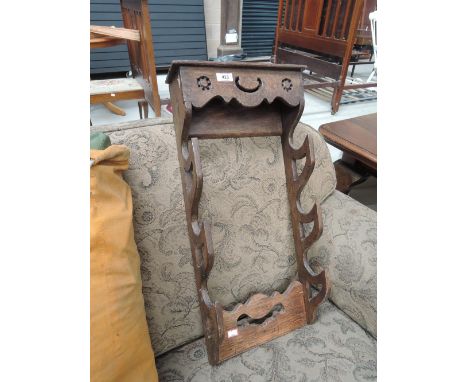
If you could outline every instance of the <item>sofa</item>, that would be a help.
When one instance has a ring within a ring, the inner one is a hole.
[[[310,208],[316,200],[321,203],[323,218],[323,234],[308,252],[308,259],[313,269],[327,268],[332,285],[328,301],[320,306],[316,322],[243,353],[216,366],[209,365],[204,341],[188,238],[174,131],[171,118],[157,118],[111,125],[90,127],[92,132],[100,131],[108,134],[113,144],[124,144],[130,149],[130,164],[123,176],[132,189],[135,238],[141,260],[141,273],[147,320],[160,381],[237,381],[376,381],[376,345],[377,337],[376,314],[376,212],[335,190],[336,177],[328,148],[319,133],[309,126],[299,123],[293,139],[300,144],[308,133],[314,142],[315,170],[301,197],[303,205]],[[201,218],[211,223],[215,258],[208,285],[211,298],[231,307],[258,292],[269,294],[276,290],[283,292],[296,272],[294,247],[290,223],[280,137],[211,140],[200,140],[204,185],[200,208]]]

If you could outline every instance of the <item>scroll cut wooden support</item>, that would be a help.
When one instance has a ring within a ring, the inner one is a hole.
[[[293,148],[292,137],[304,107],[304,99],[302,79],[303,66],[234,62],[228,63],[185,61],[173,61],[166,80],[170,87],[188,230],[209,363],[214,365],[252,348],[312,322],[316,319],[318,306],[328,295],[330,284],[325,271],[315,274],[307,262],[306,251],[322,234],[322,220],[320,207],[317,203],[308,213],[301,208],[300,196],[314,169],[313,143],[308,136],[299,148]],[[270,296],[255,294],[244,303],[227,310],[218,302],[213,302],[208,294],[207,283],[214,260],[214,254],[210,226],[199,218],[199,205],[203,184],[203,175],[200,157],[199,139],[237,137],[255,137],[259,136],[281,136],[288,197],[290,206],[298,272],[297,280],[293,280],[283,293],[275,292]],[[302,172],[298,172],[297,161],[306,158]]]

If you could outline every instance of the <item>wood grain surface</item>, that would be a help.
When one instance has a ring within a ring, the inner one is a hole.
[[[301,66],[242,63],[177,62],[171,67],[167,79],[169,83],[176,135],[188,232],[192,254],[192,259],[209,362],[214,365],[245,351],[312,322],[316,319],[318,306],[327,298],[330,288],[330,283],[325,270],[315,273],[309,266],[306,255],[307,251],[320,236],[323,228],[320,206],[316,204],[308,213],[301,208],[300,195],[313,172],[315,164],[312,143],[308,135],[298,149],[292,148],[291,139],[304,108]],[[290,207],[299,280],[294,280],[283,294],[277,292],[270,296],[255,294],[243,304],[239,304],[231,311],[226,310],[219,302],[213,302],[209,295],[207,283],[214,260],[214,253],[210,225],[199,219],[199,207],[203,184],[203,173],[200,156],[199,139],[236,137],[281,136],[287,188]],[[297,170],[297,160],[306,159],[301,174]],[[307,225],[313,225],[312,229],[306,234]],[[312,286],[319,291],[313,294]]]
[[[350,155],[371,168],[377,171],[377,113],[325,124],[319,127],[319,131],[328,143]]]

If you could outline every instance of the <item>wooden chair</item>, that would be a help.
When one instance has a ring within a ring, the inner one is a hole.
[[[375,75],[377,74],[377,37],[376,33],[377,27],[377,11],[376,11],[369,13],[369,18],[371,22],[371,27],[372,39],[373,49],[375,57],[374,67],[373,70],[368,78],[367,82],[370,82],[374,76]]]
[[[91,26],[90,30],[91,34],[90,38],[91,49],[96,48],[108,47],[121,44],[127,44],[131,68],[132,77],[107,80],[91,80],[90,97],[91,104],[111,102],[121,100],[137,99],[141,118],[148,117],[148,102],[155,112],[156,116],[161,116],[161,102],[158,90],[152,38],[151,26],[147,0],[120,0],[124,28],[119,28],[103,26]]]
[[[333,115],[338,111],[343,91],[352,89],[376,87],[378,83],[360,83],[356,81],[346,84],[347,74],[356,38],[356,32],[363,10],[363,0],[280,0],[278,11],[277,25],[274,52],[274,63],[306,64],[309,74],[304,73],[305,80],[304,89],[311,89],[332,88],[331,105],[331,111]]]
[[[371,23],[369,18],[369,14],[377,9],[377,0],[363,0],[363,11],[361,15],[360,21],[357,28],[356,37],[356,45],[361,46],[372,46],[371,27]]]
[[[364,0],[363,10],[360,21],[357,28],[355,45],[353,51],[350,66],[352,66],[351,77],[353,77],[356,65],[373,65],[376,60],[373,60],[374,56],[371,34],[371,24],[369,18],[369,14],[377,9],[377,0]]]

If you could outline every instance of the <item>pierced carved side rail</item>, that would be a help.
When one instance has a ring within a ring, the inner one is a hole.
[[[326,272],[315,273],[309,266],[306,255],[307,249],[321,236],[322,226],[320,206],[316,204],[308,213],[302,209],[299,196],[313,172],[314,164],[313,144],[307,136],[300,148],[293,148],[292,136],[304,108],[302,73],[303,67],[295,65],[276,65],[252,63],[216,63],[189,61],[173,61],[166,81],[170,86],[188,230],[197,289],[209,361],[213,365],[312,322],[316,319],[318,305],[327,298],[330,287]],[[212,302],[208,292],[207,283],[214,260],[214,253],[210,225],[199,219],[199,204],[203,186],[203,174],[200,157],[199,138],[252,137],[258,136],[281,136],[298,271],[298,279],[292,281],[283,293],[275,292],[270,296],[255,294],[244,303],[227,310],[218,302]],[[299,174],[297,162],[305,157],[305,165]]]

